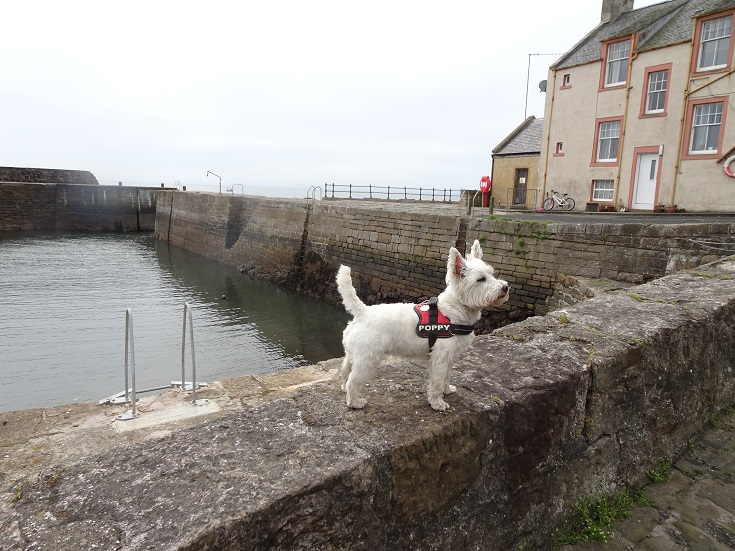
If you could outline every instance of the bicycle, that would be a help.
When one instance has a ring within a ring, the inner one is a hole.
[[[544,200],[543,205],[542,204],[544,210],[549,211],[553,209],[555,205],[560,206],[564,211],[568,211],[573,210],[575,206],[575,202],[573,198],[567,197],[566,193],[560,197],[557,192],[552,189],[551,192],[552,195]]]

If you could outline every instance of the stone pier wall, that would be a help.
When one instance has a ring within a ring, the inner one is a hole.
[[[37,230],[83,230],[110,232],[153,231],[155,223],[157,188],[147,188],[77,184],[16,183],[0,183],[0,231]]]
[[[157,205],[155,236],[159,239],[306,292],[337,301],[332,278],[341,262],[352,267],[359,293],[368,303],[389,300],[416,300],[439,293],[443,288],[448,249],[453,246],[465,253],[476,238],[482,243],[486,260],[492,264],[500,276],[511,284],[513,291],[505,309],[539,315],[549,311],[552,295],[572,276],[609,279],[631,283],[641,283],[726,256],[728,248],[721,245],[735,239],[735,224],[711,222],[684,225],[540,223],[390,211],[373,208],[357,201],[347,206],[340,202],[279,199],[161,191]]]
[[[7,167],[0,167],[0,184],[7,183],[48,183],[55,184],[59,183],[70,184],[98,185],[99,183],[94,175],[90,171],[59,169],[31,168]]]

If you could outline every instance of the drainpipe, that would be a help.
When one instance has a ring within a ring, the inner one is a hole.
[[[721,75],[713,80],[706,83],[688,92],[688,95],[691,95],[706,87],[707,87],[724,78],[729,76],[735,72],[735,69],[731,69],[730,71]]]
[[[549,113],[547,124],[547,135],[545,159],[541,193],[540,197],[536,199],[538,203],[536,206],[539,207],[543,202],[545,196],[547,179],[550,144],[551,132],[551,126],[553,115],[553,110],[555,97],[556,69],[553,69],[552,90]]]
[[[622,167],[623,150],[625,139],[625,133],[627,125],[630,93],[632,86],[628,86],[626,89],[626,93],[625,102],[619,147],[619,155],[617,167],[617,172],[614,185],[613,200],[613,208],[617,205],[619,193],[619,185]],[[638,51],[633,51],[630,56],[628,66],[628,79],[632,79],[632,69],[633,61],[638,57]],[[631,50],[635,42],[635,33],[631,35]]]
[[[692,72],[692,60],[694,48],[694,41],[696,33],[698,18],[694,17],[693,23],[692,34],[690,42],[690,48],[689,63],[687,77],[687,85],[684,92],[677,144],[676,158],[672,182],[672,186],[669,205],[674,205],[678,176],[681,160],[681,152],[683,145],[683,134],[687,109],[687,105],[690,94],[695,91],[690,91],[692,80],[691,76]]]
[[[491,154],[491,172],[490,176],[491,186],[492,186],[492,182],[494,182],[494,163],[495,159],[494,154]],[[493,192],[492,187],[488,199],[488,203],[489,202],[491,197],[493,197]]]

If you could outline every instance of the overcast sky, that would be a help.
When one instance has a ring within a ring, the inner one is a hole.
[[[220,181],[206,171],[221,175],[223,190],[238,182],[252,193],[282,195],[287,187],[303,195],[311,185],[336,184],[474,188],[491,167],[491,150],[524,119],[529,54],[561,54],[569,49],[599,22],[602,0],[433,1],[211,0],[206,2],[26,0],[4,3],[0,50],[3,76],[1,88],[0,166],[88,169],[104,184],[172,184],[177,180],[193,189],[217,191]],[[527,114],[542,117],[544,96],[537,87],[556,56],[531,56]],[[636,9],[657,1],[636,0]]]

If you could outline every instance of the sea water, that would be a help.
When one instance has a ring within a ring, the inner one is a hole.
[[[342,309],[239,273],[236,269],[158,241],[149,234],[114,234],[13,232],[0,234],[0,411],[44,407],[78,401],[95,401],[124,390],[126,308],[132,312],[137,389],[150,388],[181,379],[181,358],[184,303],[190,303],[192,313],[197,379],[204,382],[249,374],[264,374],[342,356],[341,334],[349,318]],[[188,381],[192,372],[188,328],[185,361]]]

